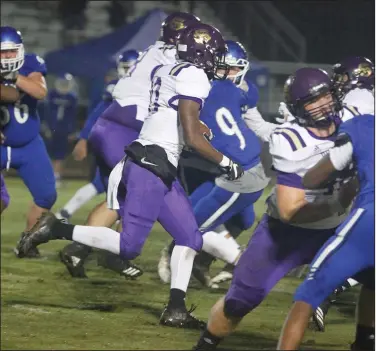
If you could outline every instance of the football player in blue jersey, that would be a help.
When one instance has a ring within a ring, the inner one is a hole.
[[[20,96],[19,92],[15,86],[13,82],[4,82],[1,75],[0,96],[1,100],[0,103],[12,103],[17,101]],[[0,211],[1,214],[8,206],[10,199],[9,194],[6,188],[5,182],[2,174],[0,174],[1,186]],[[0,129],[1,145],[5,141],[5,137],[2,132],[3,125],[5,126],[8,122],[7,118],[8,114],[7,114],[2,107],[0,110]]]
[[[4,82],[10,81],[14,82],[21,95],[19,100],[14,103],[3,104],[2,109],[8,121],[2,129],[5,140],[1,147],[1,169],[7,169],[12,168],[16,169],[33,197],[33,202],[27,215],[26,230],[30,229],[41,215],[52,207],[56,199],[55,180],[53,170],[44,142],[39,134],[40,122],[37,110],[37,102],[47,96],[47,88],[44,76],[47,72],[44,60],[35,54],[25,54],[21,33],[12,27],[0,27],[1,57],[1,75]],[[36,249],[28,254],[35,257],[40,254]]]
[[[358,173],[360,188],[351,212],[347,218],[337,229],[334,235],[328,240],[317,254],[310,267],[310,271],[305,280],[298,288],[294,297],[295,301],[287,319],[279,341],[278,350],[297,350],[303,338],[310,317],[312,313],[336,287],[346,279],[361,271],[364,279],[359,301],[358,308],[356,339],[352,346],[352,350],[374,350],[374,338],[375,332],[374,321],[375,295],[374,297],[375,229],[374,215],[375,165],[374,158],[375,134],[374,115],[363,115],[347,121],[340,126],[335,147],[320,161],[306,173],[303,179],[303,183],[306,188],[317,189],[338,176],[338,172],[345,170],[350,164],[354,163]]]
[[[240,254],[240,249],[233,237],[222,225],[227,223],[233,216],[240,215],[241,230],[246,230],[252,226],[255,216],[253,208],[253,204],[258,200],[269,181],[260,162],[260,142],[257,136],[247,125],[242,116],[243,112],[256,106],[258,95],[257,88],[250,82],[245,82],[245,76],[249,68],[249,63],[246,51],[241,44],[227,39],[226,65],[231,66],[226,80],[217,80],[212,83],[212,88],[201,112],[200,119],[211,129],[213,136],[211,143],[216,149],[242,165],[245,173],[241,178],[235,181],[230,181],[221,176],[206,181],[193,191],[190,197],[196,219],[202,232],[207,236],[212,235],[222,235],[228,240],[228,246],[232,246],[238,254],[231,263],[235,264]],[[195,263],[195,267],[192,272],[197,279],[205,285],[211,285],[209,278],[202,267],[214,259],[207,254],[201,253]],[[166,258],[162,255],[159,265],[159,274],[163,282],[169,281],[169,254]],[[188,158],[185,165],[192,165],[197,162]],[[204,243],[204,251],[210,252]],[[169,247],[169,252],[172,251],[173,243]]]
[[[119,78],[125,75],[130,68],[136,61],[140,54],[138,51],[130,49],[119,55],[117,62],[116,73],[118,77],[114,79],[113,72],[110,70],[105,78],[106,84],[102,95],[102,99],[89,115],[82,130],[79,135],[79,139],[73,151],[73,156],[76,161],[81,161],[87,157],[88,151],[88,139],[92,128],[101,114],[107,109],[112,102],[112,92]],[[105,189],[98,167],[96,167],[95,174],[93,180],[79,189],[75,194],[61,210],[57,212],[56,216],[60,219],[65,219],[67,222],[71,216],[80,208],[98,194],[104,193]]]
[[[68,72],[57,78],[55,82],[55,88],[48,93],[47,100],[45,104],[46,133],[44,134],[49,138],[48,148],[51,157],[55,175],[56,185],[58,188],[61,184],[61,174],[63,166],[63,162],[67,154],[68,148],[68,144],[72,137],[74,130],[78,104],[78,98],[75,89],[75,84],[73,76]]]

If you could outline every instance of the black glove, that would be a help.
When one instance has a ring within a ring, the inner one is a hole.
[[[220,166],[223,170],[226,175],[227,173],[227,179],[232,181],[233,180],[239,179],[244,173],[242,166],[236,163],[224,156],[224,158],[221,163]],[[229,164],[225,166],[222,165],[225,164]]]
[[[18,71],[15,71],[11,72],[2,72],[1,75],[1,79],[2,83],[9,84],[15,84],[17,80],[18,76]]]

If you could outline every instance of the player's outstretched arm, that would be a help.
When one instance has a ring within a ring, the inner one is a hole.
[[[330,150],[329,154],[322,158],[316,165],[309,169],[303,178],[303,184],[305,188],[312,189],[317,189],[329,181],[333,180],[337,171],[341,171],[351,163],[352,159],[352,154],[353,150],[351,142],[348,142],[343,145],[335,147]]]
[[[14,87],[7,85],[1,84],[0,97],[1,102],[12,103],[17,101],[20,97],[19,91]]]
[[[28,76],[24,76],[19,74],[16,82],[16,86],[23,91],[30,95],[36,99],[40,100],[44,99],[47,95],[47,87],[45,79],[43,75],[39,72],[31,72]]]

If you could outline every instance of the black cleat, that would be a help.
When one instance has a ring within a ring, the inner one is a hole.
[[[317,307],[312,316],[312,321],[311,326],[310,324],[311,329],[321,332],[325,332],[325,319],[328,312],[331,306],[333,301],[331,296],[325,300],[321,305]]]
[[[28,233],[23,232],[21,235],[20,239],[17,244],[17,245],[13,250],[15,254],[18,258],[40,258],[40,253],[38,249],[36,247],[31,249],[26,255],[23,255],[19,250],[19,245],[20,243],[27,234]]]
[[[211,280],[209,270],[210,270],[210,266],[206,264],[201,264],[194,261],[192,269],[192,276],[197,280],[204,286],[206,287],[210,287],[210,282]]]
[[[133,263],[127,260],[124,260],[119,256],[109,252],[102,251],[98,255],[97,264],[102,267],[113,271],[118,273],[123,276],[127,279],[133,280],[139,277],[143,274],[143,270]]]
[[[85,271],[84,264],[86,259],[89,255],[92,250],[91,248],[85,245],[75,242],[73,242],[64,247],[59,253],[60,260],[66,267],[70,274],[74,278],[87,278]]]
[[[52,212],[45,212],[37,221],[35,225],[27,232],[25,232],[18,243],[16,250],[17,250],[17,256],[21,258],[26,257],[30,254],[29,253],[36,249],[37,246],[43,243],[47,243],[47,242],[56,238],[51,232],[52,227],[55,222],[59,221]]]
[[[160,318],[160,325],[178,328],[193,329],[205,329],[206,323],[196,318],[192,314],[196,307],[192,306],[190,310],[188,310],[184,307],[177,308],[173,308],[166,306]]]

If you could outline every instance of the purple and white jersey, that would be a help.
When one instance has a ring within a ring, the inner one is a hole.
[[[269,148],[270,153],[273,159],[273,167],[277,173],[277,184],[284,185],[305,190],[305,197],[308,202],[313,203],[321,203],[337,199],[340,183],[335,183],[329,188],[315,190],[305,189],[302,184],[302,178],[310,168],[317,164],[334,146],[335,135],[327,138],[321,138],[316,136],[307,129],[295,123],[288,122],[275,129],[271,137]],[[314,222],[301,224],[295,223],[292,225],[304,228],[315,229],[329,229],[337,227],[346,217],[346,213],[342,213]],[[267,201],[268,208],[267,213],[274,218],[280,219],[277,203],[276,194],[276,188],[274,187]]]
[[[150,100],[151,74],[153,70],[156,66],[176,63],[176,47],[173,45],[166,45],[163,41],[158,41],[153,45],[152,45],[142,53],[133,66],[127,73],[125,77],[121,78],[116,85],[112,93],[113,99],[117,101],[121,107],[132,105],[137,105],[137,112],[136,119],[143,122],[148,113],[148,109]]]
[[[374,94],[370,90],[362,88],[356,88],[349,91],[345,96],[343,100],[343,109],[341,113],[341,118],[343,122],[353,118],[355,116],[365,114],[370,114],[375,115],[375,103]]]
[[[197,102],[202,106],[211,88],[210,83],[204,70],[198,68],[190,63],[183,62],[183,63],[162,66],[155,70],[152,81],[152,88],[150,96],[150,100],[149,113],[144,122],[138,141],[144,145],[156,144],[165,149],[169,160],[173,165],[177,166],[181,151],[184,145],[184,141],[182,131],[178,117],[178,103],[179,99],[189,99]]]

